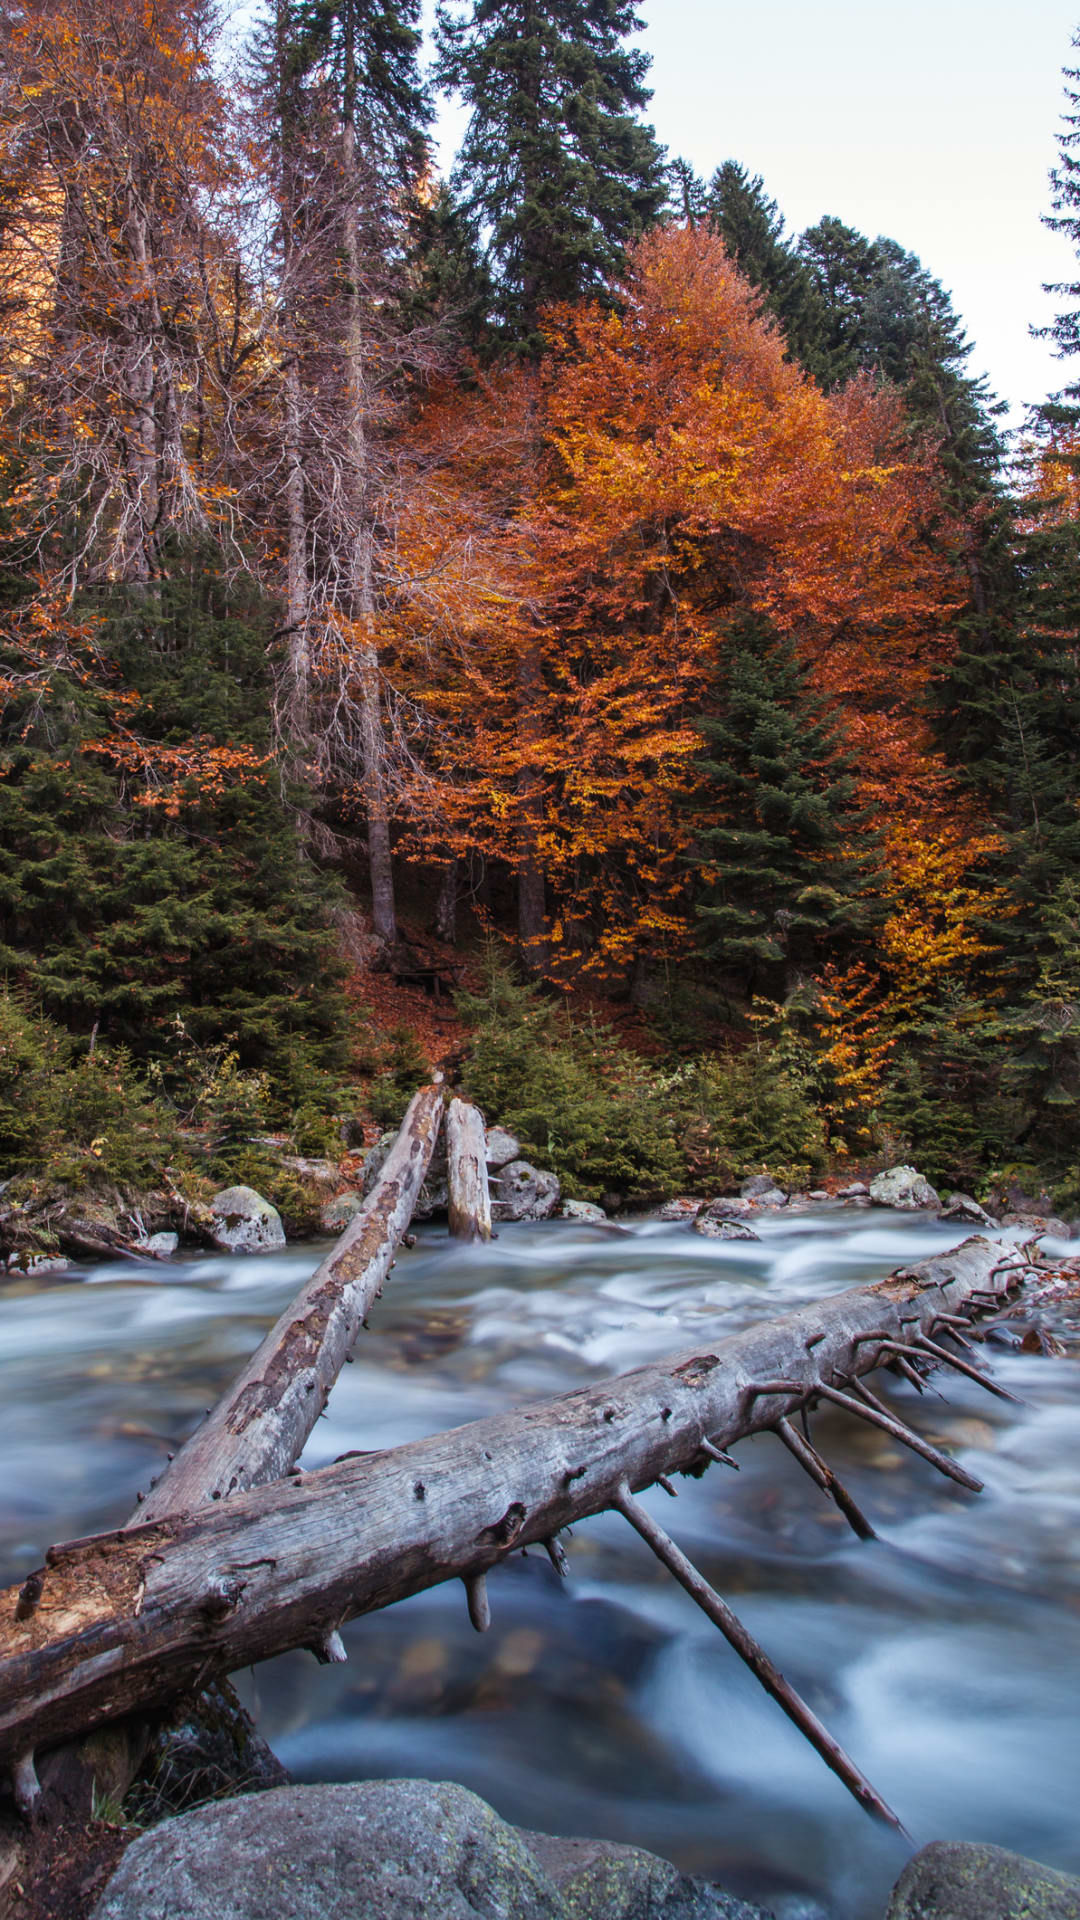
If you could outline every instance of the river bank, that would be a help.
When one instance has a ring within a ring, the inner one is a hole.
[[[1025,1321],[993,1358],[1004,1383],[1027,1396],[1026,1408],[1006,1407],[959,1381],[944,1402],[889,1384],[898,1409],[961,1457],[988,1486],[976,1500],[841,1418],[822,1417],[822,1444],[882,1537],[860,1547],[768,1437],[741,1446],[742,1473],[681,1485],[678,1536],[902,1813],[915,1838],[986,1838],[1075,1873],[1076,1735],[1066,1681],[1080,1659],[1076,1622],[1080,1592],[1080,1400],[1073,1310],[1066,1301],[1039,1322],[1067,1352],[1024,1352]],[[531,1553],[492,1580],[493,1631],[475,1636],[459,1595],[438,1590],[344,1629],[350,1665],[320,1669],[301,1653],[263,1667],[241,1684],[263,1731],[296,1780],[351,1780],[402,1774],[460,1781],[518,1826],[633,1841],[778,1913],[878,1920],[904,1855],[862,1816],[611,1515],[577,1530],[567,1588]],[[314,1466],[352,1448],[380,1448],[596,1379],[955,1244],[957,1228],[928,1216],[819,1201],[759,1214],[757,1243],[716,1241],[672,1222],[506,1224],[489,1248],[452,1247],[438,1226],[421,1226],[304,1456]],[[115,1524],[229,1379],[324,1249],[321,1242],[245,1258],[194,1252],[167,1266],[110,1262],[6,1285],[0,1377],[0,1448],[9,1468],[0,1507],[0,1551],[6,1580],[22,1579],[49,1542]]]

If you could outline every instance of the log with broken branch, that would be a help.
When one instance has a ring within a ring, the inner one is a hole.
[[[235,1669],[335,1633],[343,1622],[453,1578],[465,1581],[473,1623],[482,1630],[490,1614],[484,1579],[507,1555],[535,1542],[550,1546],[568,1525],[611,1508],[623,1512],[725,1633],[735,1618],[661,1531],[643,1527],[634,1494],[677,1473],[699,1474],[742,1438],[772,1429],[790,1444],[790,1421],[825,1399],[881,1427],[966,1488],[980,1483],[858,1389],[863,1375],[910,1352],[917,1372],[958,1361],[942,1344],[957,1317],[966,1324],[998,1306],[1029,1269],[1024,1256],[979,1238],[873,1287],[853,1289],[611,1381],[386,1451],[232,1495],[197,1513],[161,1513],[151,1523],[57,1546],[23,1586],[0,1594],[0,1763],[25,1782],[36,1751],[125,1715],[160,1707]],[[737,1622],[729,1638],[857,1798],[887,1820],[895,1817]],[[815,1448],[803,1463],[821,1484]]]
[[[170,1513],[196,1511],[206,1504],[280,1477],[294,1465],[326,1404],[333,1385],[383,1287],[412,1214],[435,1147],[443,1110],[443,1086],[437,1081],[415,1094],[371,1193],[331,1251],[277,1321],[230,1389],[164,1470],[128,1524],[134,1527]]]

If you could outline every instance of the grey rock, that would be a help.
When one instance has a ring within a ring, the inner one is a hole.
[[[607,1221],[608,1217],[604,1209],[594,1203],[573,1199],[569,1199],[563,1202],[559,1210],[559,1217],[576,1221],[602,1223]]]
[[[694,1221],[694,1231],[707,1237],[725,1240],[760,1241],[760,1236],[744,1221],[727,1219],[719,1220],[703,1213]]]
[[[979,1225],[992,1228],[997,1224],[991,1215],[971,1196],[958,1192],[954,1192],[948,1195],[938,1217],[944,1222],[952,1222]]]
[[[340,1177],[339,1165],[327,1159],[282,1155],[280,1164],[292,1172],[299,1178],[317,1186],[335,1187]]]
[[[171,1231],[160,1231],[136,1240],[133,1244],[135,1250],[146,1254],[152,1258],[170,1258],[176,1253],[179,1243],[178,1233]]]
[[[742,1197],[720,1196],[709,1202],[701,1211],[701,1216],[716,1221],[743,1218],[751,1214],[754,1210],[753,1204],[749,1199]]]
[[[770,1920],[761,1909],[747,1905],[713,1884],[685,1876],[669,1862],[634,1846],[593,1840],[561,1838],[522,1830],[521,1836],[561,1895],[567,1920]]]
[[[744,1197],[754,1200],[759,1204],[773,1205],[777,1203],[773,1197],[778,1192],[786,1199],[786,1194],[771,1175],[761,1174],[749,1178],[743,1181],[740,1187],[740,1194]]]
[[[1067,1222],[1051,1214],[1036,1214],[1025,1212],[1011,1212],[1003,1215],[1000,1224],[1004,1226],[1021,1228],[1034,1237],[1049,1236],[1068,1239],[1073,1235]]]
[[[95,1910],[93,1920],[568,1920],[563,1898],[523,1839],[476,1796],[455,1784],[400,1780],[283,1788],[201,1807],[146,1831],[130,1846]]]
[[[860,1182],[853,1182],[838,1190],[835,1197],[842,1201],[849,1201],[869,1197],[870,1189],[866,1183]]]
[[[492,1219],[498,1221],[537,1221],[549,1218],[555,1212],[560,1200],[560,1184],[557,1177],[549,1171],[537,1169],[524,1160],[516,1160],[499,1170],[490,1184]]]
[[[941,1207],[940,1197],[927,1180],[911,1166],[898,1165],[875,1176],[869,1187],[870,1198],[876,1205],[907,1211]]]
[[[658,1218],[664,1222],[692,1221],[700,1211],[703,1205],[702,1201],[685,1197],[678,1197],[665,1202],[658,1211]]]
[[[923,1848],[907,1865],[893,1889],[885,1920],[1080,1920],[1080,1879],[1062,1874],[1029,1859],[985,1843],[935,1842]]]
[[[319,1218],[320,1231],[326,1234],[341,1235],[364,1205],[361,1195],[354,1191],[347,1191],[335,1195],[324,1204],[320,1211]]]
[[[271,1204],[250,1187],[238,1186],[219,1191],[210,1201],[211,1235],[214,1245],[224,1251],[238,1253],[262,1253],[285,1247],[286,1239],[280,1216]]]
[[[363,1197],[367,1197],[372,1190],[397,1136],[396,1129],[384,1133],[374,1145],[367,1149],[364,1157],[361,1190]]]
[[[495,1127],[488,1130],[486,1136],[486,1162],[489,1169],[499,1170],[519,1159],[521,1154],[521,1143],[511,1134],[503,1128]]]
[[[49,1254],[23,1249],[10,1255],[7,1262],[8,1271],[31,1276],[43,1276],[47,1274],[67,1272],[73,1263],[65,1256],[58,1254]]]
[[[789,1196],[784,1190],[777,1187],[772,1187],[761,1192],[755,1197],[754,1204],[756,1209],[774,1209],[787,1206],[789,1202]]]

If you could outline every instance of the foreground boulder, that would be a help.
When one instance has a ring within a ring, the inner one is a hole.
[[[262,1253],[283,1248],[287,1242],[280,1216],[275,1208],[252,1188],[242,1185],[218,1191],[210,1201],[210,1233],[214,1245],[220,1250],[232,1253]]]
[[[557,1176],[549,1171],[537,1169],[524,1160],[516,1160],[498,1171],[490,1182],[492,1219],[498,1221],[537,1221],[549,1218],[559,1206],[561,1188]]]
[[[509,1826],[479,1797],[455,1784],[402,1780],[278,1789],[207,1805],[146,1831],[129,1848],[94,1912],[94,1920],[765,1920],[765,1915],[706,1883],[689,1880],[668,1863],[636,1848],[523,1833]]]
[[[870,1198],[876,1205],[907,1211],[940,1208],[940,1197],[927,1180],[911,1166],[899,1165],[876,1175],[870,1184]]]
[[[1080,1920],[1080,1879],[1065,1875],[1029,1859],[989,1844],[936,1842],[923,1848],[908,1864],[892,1892],[885,1920]]]
[[[637,1847],[608,1842],[558,1837],[520,1830],[520,1834],[562,1896],[567,1920],[768,1920],[759,1909],[745,1904],[717,1886],[684,1876],[669,1862]]]

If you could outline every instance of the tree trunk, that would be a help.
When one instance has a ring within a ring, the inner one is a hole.
[[[870,1288],[857,1288],[588,1389],[220,1500],[197,1514],[164,1514],[151,1523],[52,1548],[42,1569],[0,1596],[0,1762],[18,1773],[24,1805],[33,1797],[33,1752],[124,1715],[160,1706],[213,1677],[335,1632],[342,1622],[453,1578],[476,1582],[502,1559],[602,1510],[626,1507],[627,1497],[674,1472],[698,1473],[741,1437],[768,1430],[833,1390],[849,1408],[870,1417],[874,1408],[840,1391],[902,1351],[926,1363],[928,1334],[1000,1301],[1028,1268],[1023,1255],[975,1236],[954,1251]],[[900,1426],[899,1431],[936,1465],[963,1470]]]
[[[450,1235],[458,1239],[490,1241],[492,1235],[490,1201],[486,1159],[486,1137],[483,1118],[476,1107],[456,1098],[450,1102],[446,1117]]]
[[[521,763],[518,775],[520,853],[518,860],[518,905],[519,945],[523,965],[532,976],[546,973],[550,958],[547,921],[545,877],[539,842],[543,813],[543,782],[535,764],[543,686],[541,663],[537,647],[528,646],[521,661],[518,729],[521,748]]]
[[[128,1525],[138,1526],[173,1513],[194,1513],[210,1503],[278,1478],[293,1466],[325,1406],[331,1389],[385,1280],[400,1240],[407,1228],[436,1143],[443,1110],[443,1088],[439,1082],[419,1090],[410,1103],[397,1138],[366,1201],[329,1254],[276,1323],[232,1387],[164,1471]]]
[[[456,945],[459,883],[459,862],[457,858],[451,858],[444,870],[435,909],[435,932],[440,939],[452,946]]]

